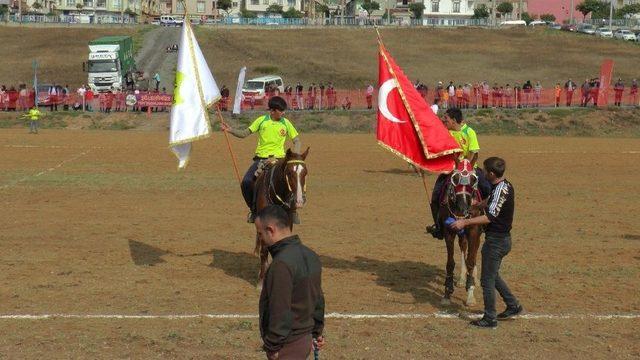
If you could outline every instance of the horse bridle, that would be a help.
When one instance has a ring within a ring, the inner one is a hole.
[[[275,188],[273,179],[275,172],[275,166],[271,171],[269,185],[269,189],[268,193],[269,199],[273,204],[273,200],[271,197],[271,193],[272,191],[276,198],[280,203],[280,204],[286,208],[291,209],[290,201],[291,203],[291,197],[296,196],[293,193],[289,178],[286,174],[286,171],[284,173],[285,181],[288,189],[290,193],[290,199],[288,201],[284,201],[278,194]],[[301,164],[306,165],[306,162],[303,160],[289,160],[284,163],[285,169],[286,170],[286,166],[290,164]],[[306,180],[303,189],[303,198],[306,191]]]
[[[478,188],[478,177],[475,171],[470,171],[466,168],[460,171],[456,169],[450,178],[450,182],[448,198],[449,203],[447,207],[449,212],[451,216],[457,219],[463,219],[469,217],[469,211],[465,210],[464,216],[459,216],[452,211],[450,204],[453,197],[454,201],[456,195],[469,195],[473,200],[473,197]],[[463,190],[457,193],[455,189],[458,186],[463,186]],[[454,179],[458,174],[459,178],[457,184]],[[471,192],[467,191],[468,188],[471,188]],[[472,184],[472,178],[474,178],[473,185]]]

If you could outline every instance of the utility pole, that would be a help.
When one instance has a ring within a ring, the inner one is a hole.
[[[573,19],[575,9],[574,8],[574,0],[571,0],[569,12],[570,12],[570,24],[573,24],[574,20],[574,17]]]
[[[609,30],[612,31],[612,26],[613,8],[613,0],[610,0],[610,8],[609,25]]]

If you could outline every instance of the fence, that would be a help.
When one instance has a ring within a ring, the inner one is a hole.
[[[519,91],[508,94],[491,91],[483,96],[482,92],[473,92],[467,95],[436,97],[432,90],[422,94],[428,105],[437,102],[441,110],[451,107],[470,108],[545,108],[579,106],[586,101],[589,107],[595,105],[600,94],[596,88],[583,96],[579,88],[569,96],[563,89],[558,99],[554,89],[537,92],[533,90],[529,92]],[[87,111],[105,110],[108,105],[114,111],[169,111],[171,106],[140,106],[140,100],[145,95],[158,93],[148,92],[141,92],[135,95],[131,92],[115,94],[110,100],[103,96],[96,95],[91,98],[83,98],[75,92],[68,95],[52,98],[45,94],[39,95],[39,105],[43,107],[58,107],[58,110],[67,109],[83,110],[83,105]],[[377,108],[377,92],[368,98],[365,90],[336,90],[334,94],[317,92],[315,96],[306,91],[300,95],[292,94],[279,94],[287,101],[290,111],[331,110],[361,110]],[[0,97],[0,111],[25,111],[34,105],[34,92],[22,97],[17,91],[9,91]],[[640,106],[638,94],[627,87],[618,98],[612,89],[600,99],[605,101],[599,106],[612,106],[619,102],[624,106]],[[242,102],[242,111],[255,110],[266,110],[268,98],[254,99],[247,97]],[[217,105],[224,111],[231,111],[233,106],[233,96],[225,100],[221,100]],[[128,97],[134,96],[138,104],[126,105]]]
[[[246,18],[227,17],[217,20],[204,20],[201,25],[224,26],[279,26],[290,27],[323,26],[358,27],[376,26],[443,27],[472,26],[489,26],[488,19],[440,18],[407,19],[395,18],[390,20],[379,18],[351,17],[309,18],[292,18],[270,17]],[[61,23],[66,24],[137,24],[137,19],[126,15],[122,17],[118,15],[39,15],[33,14],[20,16],[13,14],[6,18],[11,22],[28,24],[32,23],[49,24]],[[195,24],[198,20],[192,20]]]
[[[640,27],[640,19],[632,18],[627,19],[612,19],[611,24],[613,27],[617,27],[634,28]],[[598,27],[609,27],[609,19],[588,19],[583,22]]]
[[[70,24],[137,24],[136,19],[127,15],[122,17],[118,15],[40,15],[33,14],[18,16],[17,14],[13,14],[8,17],[8,21],[16,23],[23,23],[27,24],[32,23],[39,23],[43,24],[48,23],[53,24],[57,23]]]

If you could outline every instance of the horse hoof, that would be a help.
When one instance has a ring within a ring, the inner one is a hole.
[[[452,303],[451,302],[450,299],[444,298],[441,301],[441,305],[448,306]]]

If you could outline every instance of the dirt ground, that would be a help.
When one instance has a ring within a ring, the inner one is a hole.
[[[37,137],[17,128],[0,130],[0,198],[2,202],[0,273],[0,315],[33,314],[114,314],[137,315],[199,314],[256,314],[259,295],[254,288],[258,260],[251,255],[253,228],[244,222],[246,213],[222,135],[196,143],[188,170],[176,172],[177,162],[168,149],[166,131],[43,130]],[[503,275],[528,312],[535,315],[572,315],[565,319],[521,319],[501,324],[496,331],[469,329],[466,319],[327,319],[328,344],[321,359],[421,359],[433,357],[464,358],[634,358],[640,357],[640,319],[594,319],[589,315],[640,314],[640,227],[634,217],[638,209],[636,162],[640,153],[639,139],[481,136],[482,156],[499,155],[508,160],[507,176],[515,186],[517,196],[513,251],[504,261]],[[446,253],[444,243],[425,235],[424,227],[429,221],[423,185],[398,158],[377,146],[372,134],[306,134],[302,141],[311,147],[309,158],[308,205],[301,213],[303,224],[296,228],[303,241],[321,255],[324,268],[323,282],[328,313],[369,314],[431,314],[435,312],[479,312],[480,305],[466,310],[462,305],[463,289],[456,289],[453,307],[440,307]],[[257,319],[249,319],[10,319],[0,317],[0,358],[141,358],[262,359]],[[232,142],[243,169],[248,165],[255,139]],[[481,292],[476,289],[476,299],[481,305]]]

